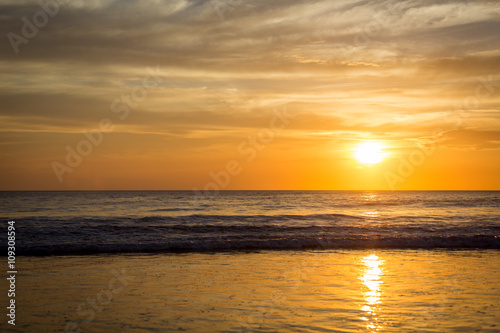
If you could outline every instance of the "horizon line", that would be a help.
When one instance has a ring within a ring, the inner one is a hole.
[[[160,189],[162,190],[154,189],[101,189],[96,189],[92,190],[86,189],[80,190],[75,190],[0,190],[0,192],[169,192],[167,191],[176,192],[198,192],[203,193],[207,192],[211,193],[226,192],[240,192],[247,191],[261,192],[265,191],[272,192],[270,191],[295,192],[301,191],[318,192],[330,192],[335,191],[352,192],[356,191],[391,192],[433,192],[477,192],[481,191],[484,192],[488,191],[491,192],[500,191],[500,189],[447,189],[417,189],[413,190],[409,189],[401,190],[379,189],[333,189],[329,190],[323,189],[292,189],[294,190],[286,189],[281,190],[279,189],[249,189],[227,190],[220,190],[216,191],[212,190],[203,191],[199,190],[173,189]]]

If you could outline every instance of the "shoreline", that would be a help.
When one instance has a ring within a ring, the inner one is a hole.
[[[380,329],[391,332],[418,330],[450,332],[458,330],[472,331],[480,327],[486,332],[500,327],[500,273],[500,253],[496,250],[371,250],[280,251],[267,251],[243,253],[126,254],[122,255],[72,256],[32,257],[18,256],[18,312],[16,329],[10,331],[81,331],[102,332],[111,331],[144,332],[165,331],[258,332],[295,330],[306,332],[337,329],[352,333],[361,329],[371,332]]]
[[[500,248],[492,247],[429,247],[414,247],[410,248],[400,247],[368,247],[346,247],[324,248],[319,247],[314,248],[288,249],[290,248],[244,250],[236,249],[195,250],[163,251],[165,250],[134,252],[133,250],[129,251],[101,252],[72,252],[60,254],[18,254],[17,258],[44,258],[57,257],[61,258],[70,257],[77,257],[122,256],[147,256],[164,255],[197,254],[217,255],[218,254],[245,254],[274,253],[289,252],[293,253],[310,252],[315,253],[347,251],[370,251],[374,252],[385,251],[417,251],[440,252],[446,252],[491,251],[500,253]],[[0,255],[2,257],[6,257],[6,255]]]

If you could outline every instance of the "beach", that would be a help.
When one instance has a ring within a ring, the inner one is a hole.
[[[277,251],[209,253],[104,255],[83,256],[21,257],[19,261],[18,288],[18,315],[16,329],[6,328],[8,332],[166,332],[180,331],[203,332],[498,332],[500,328],[500,253],[495,250],[464,250],[460,251],[420,250],[372,250]]]

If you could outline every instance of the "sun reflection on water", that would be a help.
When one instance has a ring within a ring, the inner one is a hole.
[[[368,192],[361,195],[361,200],[363,205],[369,205],[376,204],[376,203],[379,199],[377,194],[372,192]],[[379,211],[375,210],[367,210],[362,212],[361,216],[365,217],[369,219],[372,218],[376,218],[380,216],[380,215]]]
[[[379,331],[382,327],[378,322],[377,312],[381,303],[380,296],[380,286],[382,283],[381,276],[383,273],[380,267],[383,263],[383,261],[379,259],[377,255],[372,254],[362,258],[362,263],[365,267],[364,274],[360,276],[360,279],[368,289],[365,293],[365,303],[361,309],[365,312],[364,316],[361,319],[367,322],[366,328],[373,332]]]
[[[379,212],[375,211],[366,211],[361,214],[361,216],[371,218],[375,218],[380,216]]]

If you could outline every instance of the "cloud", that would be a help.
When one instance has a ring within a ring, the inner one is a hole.
[[[456,130],[450,131],[446,133],[444,143],[443,141],[443,146],[450,149],[467,150],[500,150],[500,131],[485,131],[468,129],[466,130]]]
[[[4,36],[0,43],[0,132],[5,143],[4,158],[22,158],[45,144],[47,155],[55,156],[80,135],[82,130],[95,128],[103,117],[110,117],[116,126],[116,136],[133,145],[156,147],[155,140],[164,145],[162,149],[176,151],[182,160],[183,149],[200,153],[210,146],[221,150],[238,144],[246,135],[266,126],[274,108],[285,104],[297,118],[281,135],[305,152],[314,142],[344,144],[370,137],[392,141],[395,146],[405,146],[428,137],[438,128],[448,133],[447,146],[459,149],[496,149],[497,138],[486,138],[484,133],[496,133],[500,128],[499,102],[500,80],[500,22],[499,7],[488,1],[353,1],[243,0],[238,2],[207,0],[116,0],[68,1],[27,43],[19,45],[19,54],[15,53],[7,37],[10,32],[22,36],[23,16],[30,21],[42,9],[36,0],[0,2],[0,31]],[[163,81],[123,122],[109,108],[114,100],[140,86],[146,65],[162,69]],[[474,97],[481,78],[490,78],[493,92],[462,113],[466,97]],[[110,140],[117,153],[129,151],[117,141]]]

